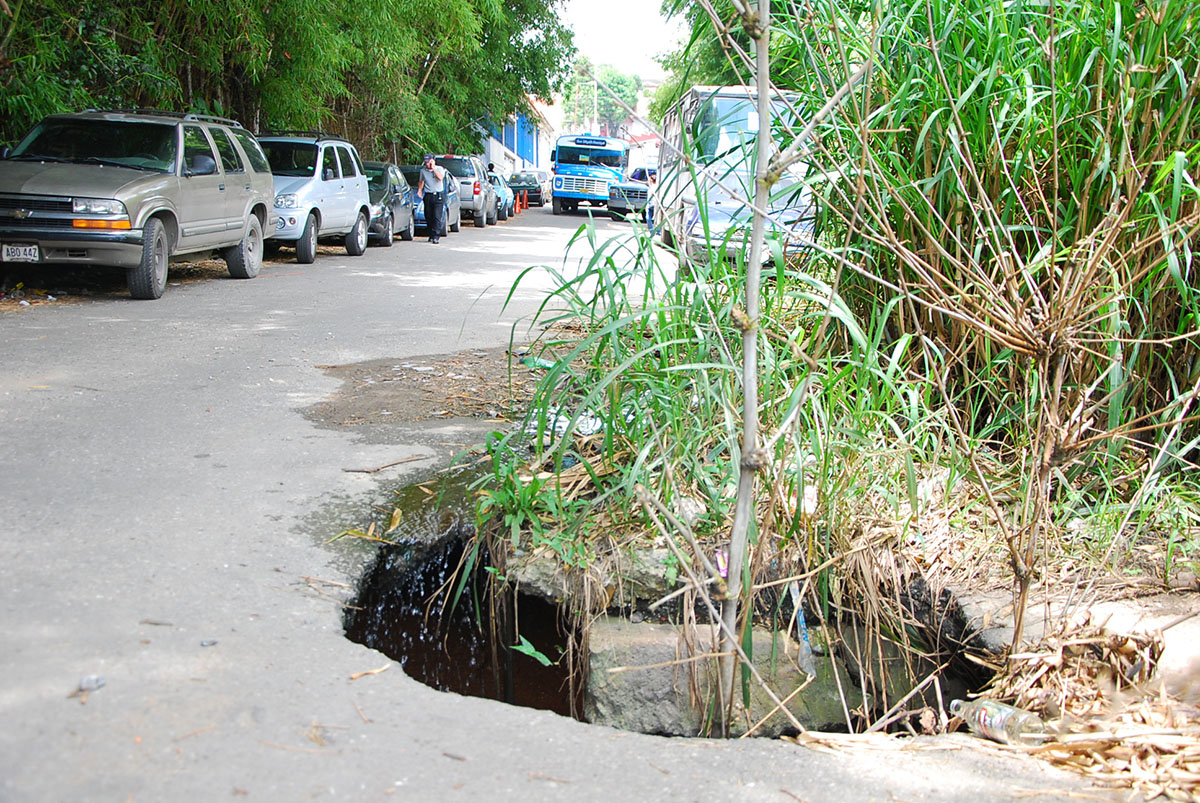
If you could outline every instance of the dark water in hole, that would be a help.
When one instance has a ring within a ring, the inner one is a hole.
[[[478,570],[452,611],[444,609],[441,592],[462,558],[465,540],[470,534],[471,526],[458,518],[435,543],[416,541],[382,548],[375,563],[361,581],[359,593],[347,615],[346,634],[350,640],[378,650],[397,661],[410,676],[435,689],[554,711],[563,715],[581,717],[582,697],[577,693],[573,702],[567,660],[562,655],[569,638],[560,629],[557,608],[539,599],[520,595],[515,600],[519,634],[555,663],[545,667],[534,658],[508,649],[518,641],[506,612],[515,604],[511,596],[503,601],[504,610],[495,616],[495,629],[501,635],[493,639],[493,613],[486,594],[485,573]]]

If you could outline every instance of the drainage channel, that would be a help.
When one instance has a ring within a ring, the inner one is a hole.
[[[397,662],[409,676],[435,689],[582,717],[581,692],[572,681],[566,653],[570,638],[555,606],[537,598],[523,595],[494,598],[488,592],[489,573],[477,567],[488,563],[482,554],[458,595],[460,565],[475,533],[463,491],[472,478],[448,479],[432,496],[413,486],[398,492],[397,508],[401,510],[402,526],[388,538],[395,544],[382,547],[360,583],[358,593],[348,609],[345,624],[346,638],[380,651]],[[512,648],[520,644],[524,652]]]

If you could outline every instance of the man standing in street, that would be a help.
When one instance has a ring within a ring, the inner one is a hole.
[[[425,153],[418,185],[418,196],[423,199],[425,220],[430,232],[429,242],[437,244],[444,227],[445,179],[445,169],[437,165],[433,154]]]

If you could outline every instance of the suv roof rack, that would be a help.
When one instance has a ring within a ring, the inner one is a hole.
[[[272,130],[259,135],[260,136],[292,136],[313,137],[319,139],[323,139],[345,141],[349,142],[343,137],[329,134],[329,133],[317,130],[293,130],[285,129],[283,130]]]
[[[233,119],[212,115],[181,112],[149,108],[125,108],[103,109],[90,108],[84,110],[83,113],[141,114],[161,116],[190,121],[213,122],[228,125],[232,127],[242,128],[241,123]]]

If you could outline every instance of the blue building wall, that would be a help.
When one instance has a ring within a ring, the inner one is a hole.
[[[535,165],[540,163],[539,140],[537,136],[536,127],[523,115],[519,115],[514,122],[505,124],[502,130],[492,132],[493,137],[500,142],[508,149],[527,162]]]

